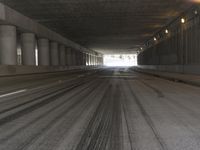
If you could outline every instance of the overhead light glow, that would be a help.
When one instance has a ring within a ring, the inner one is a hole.
[[[154,41],[157,41],[157,39],[158,38],[154,37]]]
[[[168,28],[167,30],[166,28],[165,33],[168,34],[169,32]]]
[[[196,11],[195,9],[194,14],[197,15],[198,13],[197,9]]]
[[[185,19],[183,18],[181,18],[181,23],[184,24],[185,23]]]
[[[196,3],[200,3],[200,0],[189,0]]]

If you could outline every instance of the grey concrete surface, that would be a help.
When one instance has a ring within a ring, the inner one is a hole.
[[[191,74],[185,74],[179,73],[169,72],[154,70],[146,69],[137,67],[133,67],[135,68],[131,68],[135,71],[147,74],[154,76],[160,77],[166,79],[174,81],[186,83],[191,85],[198,86],[200,87],[200,77],[199,75]]]
[[[59,51],[60,57],[59,56],[60,65],[62,66],[66,66],[66,49],[64,45],[60,45],[59,47]]]
[[[91,66],[92,62],[92,57],[90,53],[89,55],[89,63]]]
[[[0,64],[12,65],[16,65],[17,63],[17,48],[16,37],[17,39],[16,27],[11,25],[0,25]]]
[[[0,149],[3,150],[200,150],[200,127],[199,129],[200,120],[199,116],[200,112],[199,108],[200,88],[184,84],[177,83],[146,75],[133,72],[127,68],[106,68],[97,71],[93,70],[80,73],[68,74],[55,74],[52,76],[47,75],[45,80],[39,78],[36,80],[14,79],[11,85],[0,85],[1,91],[8,90],[26,90],[14,94],[5,96],[6,92],[0,94]]]
[[[72,48],[71,50],[72,58],[72,65],[75,66],[79,63],[77,63],[78,61],[76,58],[76,50],[75,52]]]
[[[67,66],[71,66],[73,62],[72,61],[72,55],[71,48],[66,48],[66,62]]]
[[[50,42],[50,62],[52,63],[49,63],[53,66],[58,66],[59,64],[59,58],[58,43],[56,42]]]
[[[194,74],[199,75],[200,73],[200,65],[196,64],[197,65],[192,64],[194,65],[138,65],[139,68],[148,70],[152,70],[166,72],[178,73],[187,74]]]
[[[22,61],[23,65],[28,65],[32,66],[36,65],[35,48],[36,50],[36,39],[35,34],[31,33],[25,33],[21,34],[21,43],[22,57]]]
[[[41,38],[39,39],[38,40],[38,61],[40,66],[49,66],[50,64],[50,47],[49,40],[45,38]]]

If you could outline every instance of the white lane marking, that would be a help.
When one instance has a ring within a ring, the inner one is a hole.
[[[17,94],[22,93],[27,91],[27,89],[22,89],[24,90],[21,90],[9,93],[1,95],[0,94],[0,98],[8,97],[9,96]]]

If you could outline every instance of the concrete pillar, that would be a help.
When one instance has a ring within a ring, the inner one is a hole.
[[[85,67],[87,63],[86,56],[88,54],[85,53],[83,53],[83,64]]]
[[[99,65],[101,65],[101,57],[99,57],[98,62]]]
[[[76,56],[76,52],[73,48],[71,52],[72,52],[72,65],[75,66],[77,65]]]
[[[93,55],[93,66],[95,66],[95,55]]]
[[[88,52],[87,56],[88,66],[90,65],[90,56]]]
[[[76,57],[78,64],[76,65],[80,66],[82,62],[81,58],[82,60],[80,51],[77,51],[77,55],[76,56],[78,57]]]
[[[101,57],[98,57],[98,65],[101,65],[100,62]]]
[[[96,63],[96,55],[93,55],[93,64],[95,67]]]
[[[88,55],[89,54],[85,53],[85,57],[86,67],[88,64]]]
[[[66,54],[67,64],[66,62],[67,66],[72,66],[72,57],[71,48],[67,48],[66,50]]]
[[[94,55],[90,54],[90,66],[94,65],[93,64],[93,56]]]
[[[98,56],[94,55],[94,64],[96,67],[97,63],[97,57]]]
[[[85,54],[86,60],[86,66],[90,65],[89,64],[89,59],[88,55],[89,57],[88,53]]]
[[[53,40],[50,44],[50,64],[53,66],[58,66],[59,64],[59,56],[58,47],[58,43],[57,42],[53,42]]]
[[[101,65],[101,57],[99,57],[98,62],[99,65]]]
[[[101,60],[102,57],[100,55],[99,60],[99,65],[102,65]]]
[[[75,51],[76,55],[75,54],[76,61],[76,65],[79,66],[80,64],[80,55],[79,51]]]
[[[100,59],[100,65],[103,65],[103,55]]]
[[[22,57],[22,61],[23,65],[36,65],[35,51],[36,47],[36,41],[35,34],[33,33],[22,33],[21,36],[21,43]]]
[[[88,54],[89,60],[89,66],[91,66],[91,54]]]
[[[11,25],[0,25],[0,64],[7,65],[17,65],[17,48],[16,44],[17,46],[16,37],[16,27]]]
[[[97,56],[97,67],[99,64],[99,56]]]
[[[59,47],[60,57],[60,65],[65,66],[66,66],[66,50],[64,45],[60,45]]]
[[[81,58],[82,62],[81,60],[81,65],[84,66],[86,65],[86,61],[85,54],[84,52],[81,52]]]
[[[82,64],[82,52],[78,51],[78,56],[79,64],[77,65],[81,66]]]
[[[96,56],[96,64],[98,67],[98,56]]]
[[[90,54],[88,52],[87,56],[88,66],[90,65]]]
[[[84,66],[85,65],[84,58],[85,60],[84,56],[84,53],[82,52],[80,52],[81,60],[81,65]]]
[[[88,55],[89,54],[85,53],[85,66],[87,66],[88,62]]]
[[[82,52],[82,56],[81,54],[82,58],[82,63],[81,61],[82,66],[85,66],[85,53]]]
[[[49,66],[50,64],[50,56],[49,51],[50,53],[49,48],[49,40],[44,38],[40,38],[38,41],[38,55],[39,65],[44,66]]]
[[[95,65],[94,60],[94,53],[92,56],[92,66],[94,66]]]
[[[79,52],[80,64],[82,67],[83,63],[83,52]]]

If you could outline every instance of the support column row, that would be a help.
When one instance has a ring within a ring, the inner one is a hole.
[[[95,56],[93,55],[78,51],[75,50],[71,48],[68,48],[64,45],[58,43],[54,41],[49,41],[49,39],[45,38],[36,38],[36,35],[33,33],[21,33],[20,36],[20,46],[22,54],[22,64],[32,66],[36,65],[36,50],[37,48],[38,56],[38,64],[42,66],[60,66],[58,65],[66,66],[66,65],[70,66],[74,66],[78,65],[82,66],[89,65],[93,65],[97,64],[97,60]],[[17,65],[17,30],[15,26],[9,25],[0,25],[0,64],[7,65]]]

